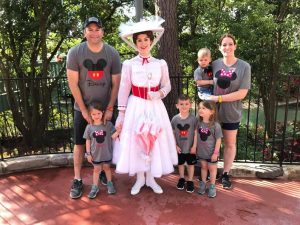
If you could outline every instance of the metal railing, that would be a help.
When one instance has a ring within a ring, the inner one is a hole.
[[[300,163],[300,112],[299,107],[300,85],[295,85],[295,82],[300,84],[300,76],[287,76],[284,82],[285,87],[285,91],[279,94],[274,106],[275,116],[272,120],[275,124],[271,133],[266,126],[266,120],[262,103],[262,95],[257,91],[251,90],[244,101],[243,116],[238,134],[236,161],[243,162],[257,162],[278,164],[287,163]],[[56,87],[52,89],[49,101],[49,115],[47,125],[43,137],[42,145],[35,147],[29,147],[24,144],[24,138],[14,122],[13,117],[8,98],[8,94],[4,85],[5,79],[0,78],[0,149],[1,159],[4,160],[9,158],[35,154],[42,154],[72,152],[73,128],[73,100],[69,90],[66,77],[63,77],[58,80]],[[175,79],[178,84],[177,90],[189,95],[194,101],[192,110],[196,115],[198,98],[192,76],[185,76],[181,77],[171,77],[171,81]],[[14,89],[13,91],[19,104],[22,104],[21,92],[19,84],[22,82],[26,82],[19,79],[10,79],[11,85]],[[166,108],[175,107],[176,101],[167,103]],[[50,83],[54,78],[49,76],[46,83]],[[170,95],[174,94],[175,87]],[[170,119],[174,115],[169,115]]]

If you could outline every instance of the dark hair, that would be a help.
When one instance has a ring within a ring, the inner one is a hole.
[[[211,101],[200,101],[198,107],[199,108],[201,103],[202,103],[204,107],[215,112],[214,113],[209,119],[210,123],[209,125],[212,126],[214,126],[214,124],[217,120],[217,114],[216,107],[216,103]],[[200,115],[199,117],[200,121],[203,121],[203,119]]]
[[[93,109],[94,109],[104,112],[104,108],[102,103],[98,101],[94,102],[93,102],[89,104],[88,108],[89,112]]]
[[[177,99],[177,101],[178,103],[180,99],[182,101],[189,100],[190,100],[190,97],[189,96],[184,94],[180,94]]]
[[[141,31],[143,32],[134,33],[133,36],[133,43],[136,44],[137,39],[140,34],[146,34],[150,39],[152,42],[154,39],[154,35],[152,31]]]
[[[219,40],[219,44],[221,47],[223,39],[227,37],[232,39],[234,43],[235,46],[236,44],[236,38],[234,37],[235,36],[229,33],[225,33],[227,34],[223,34]]]

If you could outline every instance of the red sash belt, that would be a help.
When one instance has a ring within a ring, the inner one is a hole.
[[[132,85],[132,94],[137,97],[144,98],[142,99],[147,99],[147,97],[148,87],[140,87]],[[151,87],[150,90],[154,92],[159,90],[159,86],[155,86],[157,87]]]

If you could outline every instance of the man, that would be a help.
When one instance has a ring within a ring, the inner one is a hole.
[[[91,123],[91,119],[88,112],[87,107],[92,101],[101,101],[104,105],[106,109],[104,116],[104,122],[112,119],[113,107],[117,97],[120,81],[120,76],[121,66],[119,54],[114,48],[102,41],[104,33],[102,23],[99,18],[91,17],[85,21],[84,28],[84,36],[87,40],[71,48],[68,53],[67,60],[67,76],[70,89],[75,100],[74,109],[74,148],[73,152],[74,162],[74,178],[70,193],[70,197],[74,199],[82,197],[83,185],[80,172],[81,170],[85,147],[85,139],[83,139],[83,134],[87,123]]]

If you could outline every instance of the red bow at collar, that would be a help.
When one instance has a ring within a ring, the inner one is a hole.
[[[149,63],[149,60],[147,60],[151,57],[142,57],[140,55],[140,58],[142,58],[142,65],[146,64],[144,63]]]

